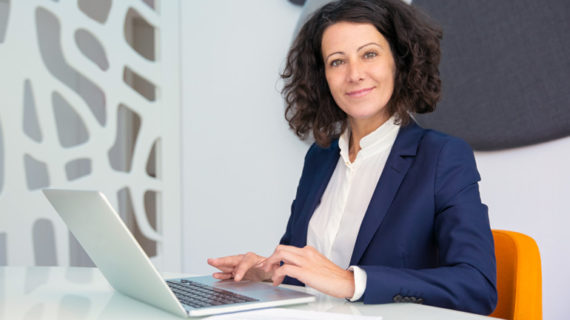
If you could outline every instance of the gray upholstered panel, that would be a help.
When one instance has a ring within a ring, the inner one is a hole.
[[[423,8],[444,27],[444,39],[442,45],[443,54],[441,68],[444,92],[442,100],[435,113],[424,115],[417,115],[417,119],[423,126],[437,129],[466,139],[477,150],[496,150],[534,144],[570,135],[570,35],[570,0],[539,1],[535,0],[512,0],[500,1],[488,0],[466,1],[431,0],[414,0],[413,4]]]

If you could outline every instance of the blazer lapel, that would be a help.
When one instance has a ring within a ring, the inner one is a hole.
[[[336,167],[340,154],[340,150],[338,146],[338,141],[333,141],[331,145],[317,160],[321,165],[310,183],[315,185],[311,189],[312,191],[308,194],[304,205],[302,209],[301,219],[299,225],[301,228],[297,229],[300,233],[292,238],[298,241],[292,241],[292,244],[301,247],[306,245],[309,221],[318,205],[320,204],[322,196],[329,182]]]
[[[414,160],[419,142],[425,131],[412,121],[409,125],[401,128],[397,137],[375,190],[360,227],[351,259],[350,265],[357,265],[376,231],[380,226],[407,172]]]

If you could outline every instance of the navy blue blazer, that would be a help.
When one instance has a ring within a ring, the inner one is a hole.
[[[487,207],[481,202],[478,187],[479,176],[471,147],[463,140],[431,130],[425,130],[413,122],[401,128],[388,158],[360,227],[350,263],[364,269],[367,275],[366,289],[361,299],[365,303],[414,302],[483,314],[489,314],[495,309],[497,298],[494,244],[488,218]],[[306,155],[302,174],[285,233],[279,243],[301,247],[306,246],[308,223],[320,200],[339,159],[340,152],[337,139],[326,149],[313,144]],[[286,278],[285,283],[303,285],[297,279]]]

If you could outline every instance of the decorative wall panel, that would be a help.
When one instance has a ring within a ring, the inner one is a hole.
[[[537,1],[533,0],[500,1],[486,0],[464,3],[441,0],[415,0],[414,3],[422,8],[442,25],[444,32],[442,42],[442,56],[440,68],[443,91],[442,99],[433,113],[416,115],[418,122],[424,127],[438,130],[465,139],[475,150],[488,151],[523,147],[559,139],[570,136],[570,86],[567,81],[570,70],[570,38],[565,30],[570,30],[570,2],[566,0]]]
[[[100,190],[104,192],[146,252],[159,267],[174,271],[180,270],[180,209],[179,98],[178,1],[165,1],[157,6],[151,1],[87,1],[0,1],[0,193],[0,264],[17,265],[91,265],[90,261],[41,193],[42,188],[60,188]]]

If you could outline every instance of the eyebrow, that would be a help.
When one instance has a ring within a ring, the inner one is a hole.
[[[370,45],[374,45],[382,49],[384,48],[379,44],[375,42],[369,42],[357,48],[357,52]],[[324,61],[326,62],[332,55],[339,54],[346,54],[342,51],[336,51],[338,52],[334,52],[326,56]]]
[[[370,42],[361,46],[357,49],[357,53],[359,51],[365,47],[369,46],[370,45],[374,45],[382,49],[383,47],[379,44],[375,42]]]
[[[336,51],[338,52],[334,52],[325,57],[325,61],[324,59],[325,62],[329,60],[328,59],[333,55],[338,54],[344,54],[344,52],[340,51]]]

